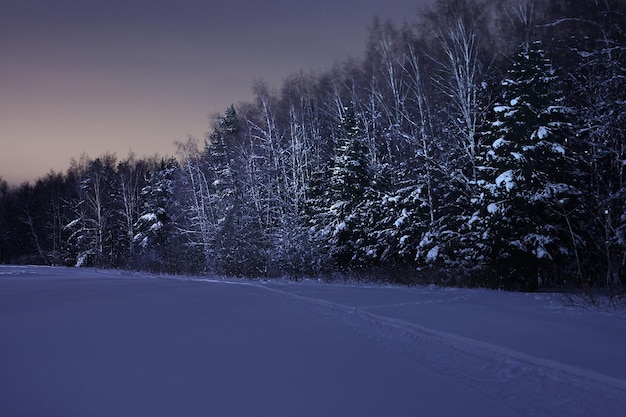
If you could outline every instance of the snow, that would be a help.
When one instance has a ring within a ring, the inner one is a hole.
[[[492,145],[493,149],[497,149],[502,146],[503,146],[510,142],[508,141],[503,138],[499,138],[495,140]]]
[[[345,222],[341,222],[336,226],[335,233],[337,234],[342,232],[348,229],[348,227],[346,223]]]
[[[0,406],[3,415],[131,416],[322,416],[621,416],[626,406],[626,361],[622,360],[626,337],[626,313],[622,310],[573,307],[556,294],[524,294],[482,290],[378,286],[332,285],[311,281],[295,283],[168,277],[84,269],[1,266],[0,271]]]
[[[517,162],[523,161],[524,157],[521,153],[517,152],[511,152],[511,155],[516,159],[514,160],[519,161]]]
[[[475,211],[470,219],[467,223],[471,228],[472,224],[481,219],[480,214],[480,210]]]
[[[406,209],[402,209],[401,216],[394,222],[394,226],[397,228],[400,228],[404,222],[408,217],[408,214]]]
[[[497,186],[501,186],[503,183],[507,192],[511,191],[515,186],[516,184],[514,181],[513,176],[513,172],[512,170],[508,170],[502,173],[496,178],[495,183]]]
[[[139,217],[139,221],[142,222],[153,222],[157,221],[157,215],[154,213],[148,213]]]
[[[562,154],[560,155],[565,155],[565,149],[559,144],[553,143],[552,146],[552,152]]]
[[[75,227],[76,226],[80,224],[80,222],[84,219],[79,219],[81,218],[73,220],[64,227],[65,230],[70,229]]]
[[[509,108],[508,106],[504,106],[500,105],[498,106],[494,106],[493,110],[494,110],[495,113],[501,113],[506,111],[510,109]]]
[[[546,183],[543,188],[531,196],[530,201],[544,201],[553,200],[555,196],[567,194],[572,195],[572,196],[577,194],[570,185],[561,183]],[[562,205],[564,203],[564,199],[559,199],[559,201]]]
[[[152,232],[156,232],[162,228],[163,227],[163,223],[159,221],[150,226],[149,230]]]
[[[545,126],[540,126],[536,132],[533,136],[535,136],[540,140],[542,140],[548,137],[549,136],[549,132],[548,128],[544,127]]]
[[[560,114],[573,114],[576,112],[573,108],[565,106],[559,106],[551,105],[553,106],[548,106],[546,110],[546,113],[551,114],[555,113]]]
[[[534,252],[536,257],[539,259],[545,258],[548,259],[552,259],[552,258],[549,253],[548,253],[544,247],[538,247]]]
[[[78,256],[76,263],[76,267],[80,267],[84,265],[89,255],[88,253],[83,253]]]
[[[429,250],[426,256],[427,263],[428,262],[433,262],[437,259],[439,252],[439,246],[435,246]]]
[[[487,207],[487,209],[488,213],[493,214],[497,213],[499,210],[499,208],[497,204],[495,203],[490,203]]]

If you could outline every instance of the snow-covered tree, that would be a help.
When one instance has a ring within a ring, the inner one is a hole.
[[[136,254],[136,246],[134,238],[136,234],[135,226],[139,217],[141,209],[141,191],[145,184],[148,164],[142,160],[138,160],[133,153],[130,153],[126,159],[118,164],[117,169],[118,182],[119,186],[121,227],[123,228],[123,236],[118,243],[120,247],[119,251],[121,257],[127,258],[125,263],[132,261]]]
[[[366,157],[353,107],[345,107],[342,113],[335,158],[329,179],[330,183],[328,192],[318,197],[317,203],[323,204],[318,213],[312,220],[316,226],[315,240],[331,258],[340,269],[357,268],[362,267],[369,255],[366,250],[368,235],[368,230],[372,225],[367,223],[367,216],[371,215],[370,205],[374,200],[372,196],[371,180]]]
[[[481,141],[482,137],[479,132],[484,119],[485,110],[481,105],[485,103],[481,96],[486,95],[485,81],[482,73],[483,69],[478,55],[479,47],[476,33],[465,25],[460,18],[447,32],[441,32],[439,36],[443,51],[443,58],[439,63],[443,76],[436,78],[437,83],[443,94],[449,98],[448,107],[451,114],[450,121],[451,131],[457,142],[458,150],[462,156],[462,160],[469,168],[465,174],[470,181],[475,181],[477,160],[481,150]]]
[[[626,285],[626,190],[626,101],[624,92],[626,88],[626,18],[624,12],[624,1],[610,1],[584,2],[585,18],[578,21],[580,35],[573,37],[574,43],[571,48],[576,58],[576,65],[570,68],[574,80],[572,84],[571,105],[577,107],[580,118],[576,136],[590,175],[586,189],[588,210],[587,229],[596,229],[591,232],[596,250],[586,255],[595,285],[605,285],[614,290]]]
[[[160,169],[148,174],[155,160],[136,161],[131,157],[117,165],[111,156],[77,161],[66,175],[3,191],[0,219],[0,260],[39,262],[72,258],[72,264],[156,267],[134,262],[167,253],[185,269],[246,276],[362,271],[428,274],[453,277],[457,283],[532,288],[540,282],[611,286],[616,289],[626,282],[626,201],[625,100],[626,36],[623,0],[502,0],[440,0],[421,13],[415,25],[373,22],[364,61],[350,60],[319,73],[290,75],[276,93],[263,83],[255,84],[253,102],[232,106],[216,118],[203,147],[192,139],[179,146],[180,167],[171,178],[171,186],[161,187]],[[158,191],[172,188],[169,206],[165,210]],[[174,236],[176,250],[166,250],[160,242],[171,244]]]
[[[533,42],[528,49],[523,49],[515,58],[512,66],[501,84],[502,92],[501,100],[493,107],[494,119],[491,125],[493,142],[486,156],[486,164],[482,168],[483,210],[474,221],[476,228],[482,228],[483,239],[489,242],[491,261],[506,285],[520,285],[526,288],[533,288],[540,284],[550,264],[561,258],[576,259],[579,243],[569,223],[573,212],[577,209],[580,195],[574,165],[575,157],[567,147],[571,138],[570,109],[564,106],[563,97],[558,94],[558,79],[539,42]],[[575,271],[580,272],[579,264]]]
[[[139,248],[139,264],[149,268],[172,271],[172,256],[176,255],[172,247],[172,241],[176,236],[176,231],[173,223],[173,193],[174,189],[173,180],[178,167],[177,161],[173,158],[169,158],[154,166],[145,185],[141,191],[142,208],[135,225],[136,234],[133,239]]]
[[[239,202],[233,155],[233,143],[240,131],[239,120],[234,107],[230,106],[222,116],[218,116],[214,129],[205,145],[204,152],[202,156],[202,169],[206,176],[207,183],[206,198],[205,204],[209,213],[210,229],[214,235],[214,239],[221,240],[228,226],[228,221]]]
[[[75,183],[75,197],[69,202],[70,209],[73,214],[72,219],[64,228],[70,233],[69,240],[74,247],[75,261],[75,266],[103,266],[112,265],[117,253],[117,245],[120,232],[118,202],[115,169],[115,155],[107,154],[93,160],[84,157],[70,170],[72,178]]]

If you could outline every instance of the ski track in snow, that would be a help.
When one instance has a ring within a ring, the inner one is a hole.
[[[626,381],[577,367],[530,355],[511,349],[449,333],[427,328],[410,322],[378,315],[368,310],[395,305],[378,305],[366,307],[353,307],[334,302],[313,298],[259,285],[288,297],[309,303],[309,309],[333,321],[338,321],[365,336],[374,339],[401,354],[425,364],[432,369],[460,380],[486,394],[505,402],[512,408],[529,416],[619,416],[626,410]],[[414,305],[417,303],[401,303],[394,306]],[[429,301],[433,303],[445,301]]]
[[[533,355],[493,343],[427,327],[418,323],[420,318],[410,321],[385,315],[381,310],[392,308],[409,308],[421,305],[451,303],[459,301],[471,302],[472,290],[440,289],[405,289],[434,296],[414,301],[368,303],[361,306],[350,305],[349,299],[345,302],[331,301],[314,292],[320,288],[333,289],[334,284],[304,283],[287,283],[279,281],[244,281],[213,278],[158,276],[145,273],[132,273],[121,271],[96,271],[114,279],[134,278],[191,281],[215,285],[234,285],[260,288],[314,315],[344,326],[362,337],[372,340],[390,350],[451,378],[504,404],[522,415],[531,416],[620,416],[626,409],[626,380],[562,362]],[[0,275],[37,275],[28,267],[20,268],[0,269]],[[338,292],[359,289],[386,290],[384,286],[335,285]],[[403,287],[388,287],[393,291]],[[538,295],[535,300],[548,296]]]
[[[346,326],[362,336],[373,339],[394,351],[426,365],[433,370],[450,376],[492,397],[504,402],[510,407],[528,416],[546,417],[551,416],[619,416],[626,410],[626,381],[589,370],[556,361],[527,354],[516,350],[450,333],[429,328],[404,320],[387,317],[371,311],[385,308],[447,303],[467,299],[471,290],[439,289],[450,297],[401,303],[379,304],[357,307],[295,293],[267,282],[237,281],[222,279],[179,277],[169,277],[175,279],[211,283],[252,286],[268,290],[317,315]],[[367,288],[368,286],[338,284],[337,287]],[[281,287],[297,288],[298,282]],[[374,285],[370,288],[385,288]]]

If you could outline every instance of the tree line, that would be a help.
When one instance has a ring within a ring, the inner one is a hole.
[[[250,277],[351,275],[400,282],[432,282],[533,290],[545,286],[603,287],[618,291],[626,282],[626,3],[622,0],[558,0],[547,2],[528,0],[442,0],[403,26],[375,20],[370,29],[365,58],[341,63],[322,73],[292,73],[276,91],[260,81],[253,86],[255,100],[229,107],[216,117],[204,141],[191,138],[177,144],[176,157],[117,159],[113,154],[75,159],[66,173],[51,173],[33,183],[11,188],[0,180],[0,262],[134,268],[176,273],[209,273]]]

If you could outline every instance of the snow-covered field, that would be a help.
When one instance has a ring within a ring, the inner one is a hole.
[[[156,277],[145,274],[60,268],[0,266],[0,416],[151,416],[592,416],[626,416],[626,314],[622,311],[566,307],[559,296],[456,289],[334,285],[316,283],[230,281]]]

